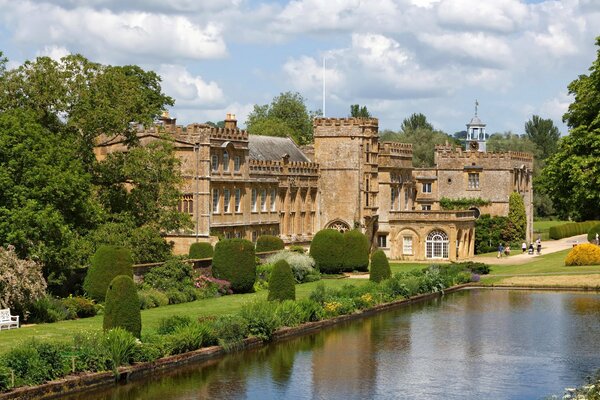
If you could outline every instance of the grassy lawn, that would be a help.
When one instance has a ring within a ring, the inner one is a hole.
[[[549,230],[552,226],[561,225],[569,222],[570,221],[556,220],[548,220],[546,221],[534,221],[533,225],[535,238],[536,236],[541,234],[542,240],[550,240],[549,235]]]
[[[254,299],[266,298],[267,290],[256,293],[232,295],[161,307],[142,311],[142,335],[157,328],[161,319],[176,314],[184,314],[194,316],[215,316],[234,313],[245,303]],[[17,329],[0,331],[0,354],[9,350],[21,341],[33,338],[44,340],[70,341],[74,333],[78,331],[98,329],[102,329],[103,316],[45,324],[27,326]],[[296,285],[296,299],[307,298],[321,281],[329,288],[338,288],[346,284],[362,285],[368,281],[365,279],[324,279],[320,281]]]
[[[418,263],[398,263],[390,262],[390,266],[392,274],[400,272],[406,272],[411,271],[417,269],[421,269],[426,267],[429,265],[433,264],[432,262]]]

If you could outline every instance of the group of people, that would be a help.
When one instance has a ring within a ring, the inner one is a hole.
[[[541,238],[537,237],[539,238],[535,241],[535,248],[534,243],[530,243],[528,247],[527,242],[523,242],[521,247],[522,249],[522,253],[528,252],[529,254],[533,255],[536,250],[538,255],[540,255],[542,246],[541,243]],[[507,243],[506,248],[501,242],[498,247],[498,253],[497,258],[501,258],[504,255],[509,256],[511,251],[510,247]]]

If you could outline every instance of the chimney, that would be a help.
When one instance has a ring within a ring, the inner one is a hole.
[[[176,118],[171,118],[168,111],[164,110],[159,120],[164,126],[176,126]]]
[[[233,114],[227,113],[226,117],[224,121],[224,127],[227,129],[232,129],[232,130],[237,128],[237,120],[235,114]]]

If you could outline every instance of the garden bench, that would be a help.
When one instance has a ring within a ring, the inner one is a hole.
[[[0,309],[0,330],[7,329],[19,328],[19,316],[12,316],[10,313],[10,309]]]

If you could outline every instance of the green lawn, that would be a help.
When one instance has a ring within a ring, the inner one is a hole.
[[[253,299],[267,298],[267,291],[262,291],[257,293],[233,295],[196,301],[188,303],[166,306],[142,311],[142,335],[156,328],[161,318],[176,314],[184,314],[194,316],[216,316],[236,312],[244,303]],[[0,354],[12,348],[20,341],[33,338],[44,340],[50,339],[61,341],[70,341],[74,332],[102,328],[102,315],[96,317],[45,324],[27,326],[17,329],[0,331]],[[345,284],[362,285],[368,281],[365,279],[324,279],[318,282],[296,285],[296,295],[298,299],[307,298],[319,282],[323,282],[328,288],[338,288]]]
[[[553,226],[561,225],[569,222],[570,221],[556,220],[546,220],[544,221],[534,221],[533,226],[534,230],[534,234],[537,238],[537,235],[541,235],[542,240],[550,240],[549,235],[549,229]]]
[[[417,269],[421,269],[427,267],[427,266],[432,264],[432,262],[418,263],[410,262],[412,263],[390,262],[390,266],[392,274],[400,272],[406,272]]]

